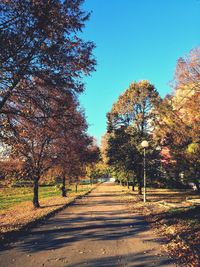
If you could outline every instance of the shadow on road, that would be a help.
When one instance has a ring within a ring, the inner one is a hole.
[[[129,216],[121,216],[119,220],[118,213],[111,212],[107,212],[106,216],[97,216],[90,218],[90,214],[86,213],[81,214],[81,216],[77,216],[66,221],[66,218],[64,214],[60,218],[56,218],[51,220],[46,224],[50,229],[46,229],[41,228],[33,230],[30,235],[26,236],[23,241],[23,243],[20,243],[20,249],[27,252],[32,253],[44,250],[54,250],[65,246],[70,245],[74,242],[81,241],[86,239],[91,241],[98,240],[115,240],[123,238],[129,238],[134,236],[132,235],[137,235],[140,231],[144,231],[147,229],[147,225],[140,216],[134,218],[134,226]]]
[[[138,235],[142,236],[143,242],[158,242],[158,240],[149,239],[149,235],[145,234],[148,226],[143,217],[135,214],[132,217],[124,205],[123,207],[118,195],[122,192],[117,193],[99,194],[98,193],[92,194],[83,199],[77,200],[71,207],[67,208],[52,218],[48,220],[42,225],[31,230],[28,234],[24,236],[17,242],[8,246],[8,247],[3,250],[14,248],[27,254],[33,254],[44,251],[54,251],[60,248],[66,248],[81,241],[87,242],[100,241],[125,240],[125,241]],[[154,255],[148,255],[148,251],[140,253],[131,253],[127,255],[107,256],[101,254],[99,259],[90,259],[86,261],[83,260],[78,264],[65,265],[69,267],[82,266],[108,266],[106,267],[120,266],[121,261],[125,259],[129,263],[133,262],[133,266],[142,267],[147,266],[161,266],[167,264],[167,260],[165,259],[159,258],[159,265],[157,260],[155,265],[152,264]]]
[[[130,216],[124,208],[113,212],[113,206],[121,205],[121,202],[116,199],[112,194],[103,194],[103,201],[102,199],[102,195],[94,194],[91,196],[87,196],[87,200],[78,200],[74,203],[73,208],[82,207],[82,211],[85,209],[87,211],[73,214],[68,208],[58,214],[53,218],[49,219],[45,224],[35,228],[22,238],[21,238],[17,248],[29,253],[32,253],[44,250],[53,250],[66,246],[75,242],[88,239],[89,240],[115,240],[123,238],[128,238],[138,234],[140,231],[144,231],[147,229],[147,225],[141,216],[134,216],[134,225]],[[109,209],[100,211],[100,206],[105,206]],[[94,207],[93,210],[89,207]],[[11,247],[7,247],[8,250]],[[116,196],[116,191],[114,195]],[[90,211],[87,209],[90,208]]]
[[[126,207],[119,196],[122,192],[111,191],[105,192],[101,189],[103,192],[99,193],[98,190],[86,197],[77,200],[69,207],[65,209],[39,226],[34,228],[16,242],[2,249],[1,255],[5,254],[12,259],[12,257],[16,257],[17,266],[21,266],[20,261],[25,267],[29,262],[33,267],[36,262],[43,263],[47,266],[90,267],[97,266],[105,267],[124,266],[138,267],[165,266],[169,266],[170,261],[163,256],[158,256],[156,253],[160,250],[156,249],[153,245],[163,240],[154,239],[151,232],[149,235],[148,226],[143,217],[137,214],[130,214],[128,207]],[[4,266],[8,266],[6,259]]]
[[[84,266],[91,267],[97,266],[106,267],[122,266],[143,267],[152,267],[165,266],[168,264],[170,264],[170,260],[166,259],[161,259],[156,261],[156,264],[154,261],[154,256],[151,256],[140,253],[131,253],[133,254],[126,255],[126,263],[124,261],[122,264],[122,257],[118,256],[108,257],[102,257],[98,259],[89,261],[83,261],[78,263],[78,265],[76,264],[69,264],[65,266],[70,267],[78,267],[76,266],[82,267],[86,267]],[[125,255],[123,255],[123,259],[124,257]]]

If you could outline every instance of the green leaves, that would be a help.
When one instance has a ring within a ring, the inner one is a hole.
[[[143,151],[141,144],[143,139],[149,140],[152,129],[152,122],[155,116],[155,112],[153,110],[160,100],[159,96],[153,85],[148,81],[144,80],[137,83],[135,82],[131,84],[127,90],[120,95],[118,99],[113,105],[111,111],[107,114],[108,122],[108,130],[109,136],[108,140],[107,155],[109,159],[108,163],[119,171],[120,170],[128,180],[128,174],[134,177],[136,173],[137,182],[141,190],[142,173]]]
[[[152,85],[147,81],[141,81],[137,83],[136,82],[132,83],[126,91],[120,95],[117,102],[113,104],[111,112],[107,114],[108,120],[108,130],[112,130],[119,127],[126,127],[130,126],[135,128],[141,136],[150,131],[150,121],[153,116],[153,112],[151,112],[153,108],[159,100],[158,94],[153,85]]]

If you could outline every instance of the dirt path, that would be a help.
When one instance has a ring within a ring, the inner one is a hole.
[[[82,199],[77,200],[74,204],[47,221],[46,223],[30,231],[30,233],[17,242],[10,245],[7,249],[0,252],[0,267],[19,266],[21,267],[30,266],[64,266],[73,267],[77,266],[98,267],[104,266],[108,267],[121,266],[135,266],[139,267],[162,266],[169,267],[175,265],[168,260],[166,256],[162,256],[160,252],[160,244],[141,216],[135,214],[131,214],[121,200],[121,192],[118,186],[110,184],[103,184],[96,189],[88,196]]]

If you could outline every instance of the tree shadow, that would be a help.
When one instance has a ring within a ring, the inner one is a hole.
[[[78,267],[76,266],[82,267],[86,267],[84,266],[91,267],[97,266],[106,267],[122,266],[137,267],[149,267],[168,266],[172,266],[172,262],[170,259],[166,259],[166,257],[158,257],[150,255],[147,254],[152,251],[146,251],[146,254],[142,253],[131,253],[127,255],[120,255],[116,256],[102,257],[97,259],[87,260],[73,264],[68,264],[64,266],[69,267]]]
[[[145,242],[159,242],[159,240],[149,240],[149,235],[146,233],[149,228],[148,224],[144,220],[143,216],[135,215],[132,217],[126,208],[118,199],[115,194],[109,193],[104,195],[102,200],[102,194],[93,194],[84,199],[76,200],[72,206],[62,211],[55,216],[45,221],[45,223],[33,229],[26,234],[19,241],[3,249],[9,249],[16,248],[19,250],[28,254],[44,251],[49,251],[70,246],[81,241],[89,242],[98,241],[127,240],[131,238],[141,236]],[[160,260],[159,265],[151,265],[154,258],[150,255],[137,254],[131,254],[126,256],[128,263],[132,262],[137,265],[128,265],[131,266],[136,266],[140,267],[145,266],[161,266],[165,264],[165,260]],[[91,260],[86,265],[86,261],[76,265],[65,265],[70,267],[77,266],[120,266],[120,256],[114,257],[107,257],[103,256],[101,259]],[[118,209],[114,208],[119,205]],[[78,208],[76,213],[76,207]],[[159,257],[156,256],[155,259]]]
[[[40,205],[40,209],[42,209],[50,207],[61,207],[64,205],[62,204],[54,204],[50,205]]]
[[[193,196],[197,195],[198,194],[194,191],[189,190],[177,191],[169,191],[171,192],[164,191],[164,192],[160,190],[155,190],[149,189],[147,192],[148,197],[148,201],[151,202],[161,201],[174,202],[174,203],[181,202],[186,200],[186,197]]]
[[[22,250],[30,253],[34,253],[40,251],[54,250],[66,246],[70,245],[75,242],[83,240],[93,241],[102,240],[104,241],[131,238],[135,235],[139,234],[140,231],[145,232],[148,228],[148,226],[141,216],[134,217],[134,221],[128,216],[123,216],[118,219],[118,213],[116,214],[112,212],[111,214],[107,214],[107,216],[97,216],[93,218],[90,218],[90,214],[85,213],[80,216],[76,216],[66,221],[65,215],[51,219],[44,225],[39,227],[32,230],[31,233],[23,238],[23,242],[16,245]]]

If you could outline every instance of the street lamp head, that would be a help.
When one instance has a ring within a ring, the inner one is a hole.
[[[143,148],[147,148],[149,145],[147,141],[145,140],[143,141],[142,141],[141,145]]]

